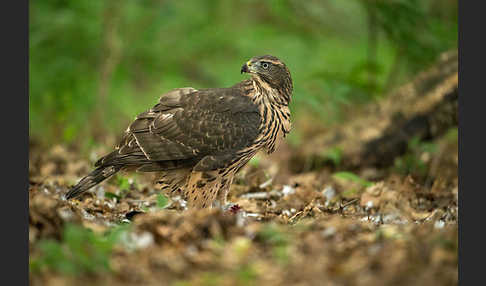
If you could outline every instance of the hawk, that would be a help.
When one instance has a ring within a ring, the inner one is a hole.
[[[121,170],[145,172],[160,172],[161,176],[159,182],[164,190],[172,192],[181,191],[190,208],[221,207],[225,209],[229,206],[226,199],[235,174],[261,149],[266,150],[269,154],[275,151],[277,138],[286,136],[291,130],[289,105],[293,90],[293,85],[290,73],[285,64],[275,56],[265,55],[252,58],[241,67],[241,73],[249,73],[251,77],[228,88],[213,88],[197,90],[191,87],[175,89],[163,95],[155,106],[137,116],[127,129],[121,142],[114,151],[99,159],[95,164],[95,169],[69,190],[65,196],[68,199],[75,198]]]

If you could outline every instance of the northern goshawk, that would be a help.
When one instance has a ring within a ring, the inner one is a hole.
[[[292,96],[293,85],[290,73],[285,64],[274,56],[267,55],[254,57],[242,66],[241,73],[249,73],[252,77],[227,88],[213,88],[197,90],[191,87],[175,89],[163,95],[155,106],[137,116],[127,129],[121,142],[114,151],[99,159],[95,164],[96,169],[77,183],[66,195],[67,199],[76,197],[121,170],[134,170],[142,172],[161,172],[160,182],[164,189],[174,192],[181,190],[190,207],[201,208],[216,206],[225,207],[227,195],[235,174],[262,148],[270,154],[276,149],[276,139],[289,133],[291,128],[289,104]]]

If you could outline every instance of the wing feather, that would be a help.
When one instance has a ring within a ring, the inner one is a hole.
[[[193,164],[207,156],[226,154],[231,154],[250,145],[259,134],[260,118],[257,107],[245,93],[239,88],[206,89],[198,91],[193,88],[182,88],[173,90],[163,95],[154,107],[138,115],[128,128],[124,138],[116,151],[101,159],[97,164],[124,162],[132,162],[136,164],[143,162],[148,166],[138,169],[143,170],[154,170],[169,166],[161,161],[178,161],[177,165],[184,165]]]

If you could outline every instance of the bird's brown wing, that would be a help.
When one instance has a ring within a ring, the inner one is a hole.
[[[190,88],[174,90],[162,96],[157,104],[149,110],[140,114],[129,127],[122,142],[116,151],[99,160],[96,165],[109,165],[118,164],[142,166],[140,170],[147,170],[154,171],[192,165],[205,158],[208,163],[207,168],[214,169],[232,159],[234,153],[252,144],[258,135],[260,124],[260,117],[257,107],[241,89],[231,88],[197,90]],[[208,160],[209,156],[217,156],[218,160]]]

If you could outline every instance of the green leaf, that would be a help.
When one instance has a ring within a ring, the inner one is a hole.
[[[105,198],[111,198],[109,199],[116,198],[118,200],[122,199],[121,198],[121,197],[111,192],[105,192]]]
[[[351,198],[356,196],[358,191],[359,190],[354,189],[351,189],[347,190],[342,193],[342,197],[347,198]]]
[[[236,274],[238,280],[241,284],[242,285],[251,285],[255,284],[256,280],[258,277],[258,273],[254,268],[253,266],[249,265],[242,265]]]
[[[128,230],[129,226],[121,226],[113,228],[107,233],[103,234],[97,234],[90,230],[78,225],[67,224],[63,231],[62,240],[58,241],[50,239],[42,239],[37,244],[38,254],[30,259],[30,270],[34,272],[46,268],[58,272],[71,275],[77,275],[85,273],[96,273],[110,271],[109,259],[114,246],[119,240],[122,233]]]
[[[350,172],[346,172],[344,170],[343,172],[339,172],[335,173],[332,175],[334,178],[346,180],[358,183],[365,187],[368,187],[373,185],[373,183],[368,181],[361,178],[355,174]]]
[[[251,158],[249,162],[251,166],[258,167],[260,163],[260,157],[258,155],[254,156],[253,158]]]
[[[277,225],[273,224],[268,224],[270,225],[266,225],[259,233],[259,236],[266,242],[272,245],[287,245],[288,241],[288,240],[284,232],[281,231]]]
[[[163,209],[167,207],[168,207],[169,200],[166,196],[162,194],[158,194],[157,197],[157,207]]]
[[[341,162],[342,156],[342,151],[339,147],[335,147],[328,150],[323,153],[323,158],[331,160],[334,164],[335,166],[339,166]]]
[[[120,176],[118,176],[117,179],[117,183],[119,187],[119,188],[123,190],[123,189],[128,190],[130,189],[130,184],[128,179],[124,177]]]
[[[446,137],[448,140],[457,142],[458,138],[458,128],[456,127],[452,128],[451,128],[447,131],[446,136]]]

